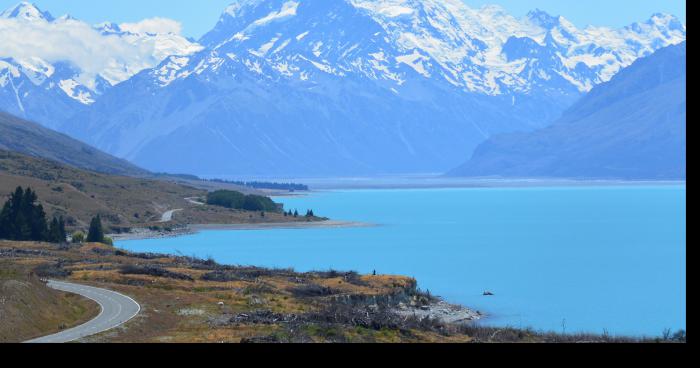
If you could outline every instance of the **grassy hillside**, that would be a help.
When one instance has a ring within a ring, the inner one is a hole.
[[[45,159],[80,169],[106,174],[154,179],[181,184],[207,190],[226,189],[240,191],[246,193],[259,193],[254,189],[232,183],[214,182],[205,181],[191,175],[157,174],[151,173],[132,164],[125,160],[117,158],[70,137],[39,125],[35,123],[18,118],[0,111],[0,149],[33,157]]]
[[[68,136],[43,127],[35,123],[20,119],[0,111],[0,149],[19,153],[35,157],[42,158],[64,163],[79,168],[109,174],[133,176],[142,176],[149,175],[149,172],[126,161],[107,154]]]
[[[97,316],[100,307],[95,303],[76,295],[59,292],[49,288],[35,275],[30,274],[32,269],[37,266],[32,262],[17,263],[4,260],[0,256],[0,322],[0,343],[15,343],[58,332],[62,329],[72,327],[83,323]]]
[[[7,197],[17,186],[30,187],[35,190],[49,217],[61,215],[65,217],[69,229],[81,228],[86,229],[92,217],[100,214],[105,225],[115,230],[138,227],[159,226],[162,214],[167,211],[178,210],[169,225],[188,224],[236,224],[303,221],[308,219],[286,217],[279,213],[267,213],[263,218],[258,211],[251,212],[228,209],[220,207],[196,204],[185,198],[205,198],[208,191],[186,185],[160,180],[109,175],[81,170],[51,161],[0,150],[0,203],[4,203]]]
[[[0,150],[0,198],[4,198],[18,186],[30,186],[36,191],[49,217],[56,215],[64,215],[69,227],[87,227],[92,216],[100,214],[108,226],[127,227],[159,221],[162,213],[167,210],[186,207],[188,203],[184,198],[203,195],[204,191],[162,181],[107,175],[77,169],[50,161]]]

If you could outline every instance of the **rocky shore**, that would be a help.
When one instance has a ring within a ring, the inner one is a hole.
[[[181,227],[164,230],[165,229],[145,228],[136,228],[132,229],[128,232],[116,234],[108,234],[107,236],[116,241],[140,240],[145,239],[155,239],[176,237],[181,236],[195,234],[197,231],[187,226]]]
[[[421,320],[428,318],[449,324],[464,324],[480,320],[485,317],[480,311],[474,311],[463,306],[451,304],[442,300],[438,300],[423,306],[415,306],[403,304],[399,304],[394,310],[395,313],[403,317],[415,317]]]

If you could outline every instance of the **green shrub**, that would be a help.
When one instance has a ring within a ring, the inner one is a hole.
[[[86,238],[86,237],[85,233],[81,232],[82,231],[77,231],[72,234],[72,243],[77,243],[75,244],[84,243]]]
[[[280,210],[279,205],[267,197],[255,195],[246,195],[240,192],[224,190],[220,190],[208,194],[206,201],[207,204],[233,209],[249,211],[259,211],[276,212]]]

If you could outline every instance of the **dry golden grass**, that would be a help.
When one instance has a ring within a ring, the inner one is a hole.
[[[29,270],[38,263],[35,259],[16,263],[9,260],[0,259],[0,322],[0,343],[15,343],[58,332],[63,329],[72,327],[86,322],[95,317],[99,312],[99,306],[94,302],[73,294],[59,292],[49,288],[35,276],[30,274]]]
[[[100,244],[85,244],[65,249],[45,243],[0,241],[0,259],[28,272],[37,266],[62,260],[65,264],[64,268],[71,271],[68,281],[107,288],[131,296],[142,305],[142,313],[122,328],[104,333],[84,340],[98,342],[239,342],[244,339],[284,332],[280,326],[256,324],[219,327],[210,325],[209,320],[222,315],[232,315],[263,310],[284,314],[299,314],[316,310],[324,305],[323,299],[296,298],[291,290],[301,284],[287,276],[273,274],[248,281],[242,280],[219,282],[202,280],[202,276],[210,271],[191,267],[176,257],[168,256],[152,259],[144,259],[126,255],[117,255],[114,248]],[[362,276],[362,285],[347,283],[342,277],[326,278],[303,276],[304,284],[326,286],[344,294],[353,295],[383,295],[395,292],[397,287],[409,287],[415,282],[411,279],[397,276]],[[194,281],[182,280],[146,275],[128,275],[121,273],[121,267],[128,264],[157,265],[169,271],[190,276]],[[370,338],[390,342],[402,341],[400,336],[384,332],[372,332],[352,339]],[[18,255],[12,258],[1,257],[11,249],[21,249],[25,251],[42,251],[41,255]],[[347,328],[348,338],[352,337],[354,330]],[[323,336],[317,336],[319,343],[324,340]]]
[[[4,297],[8,285],[27,301],[22,309],[0,301],[0,315],[12,317],[0,325],[0,341],[17,341],[55,332],[59,323],[77,324],[96,314],[95,305],[78,297],[66,295],[49,290],[27,275],[39,266],[61,262],[64,270],[72,271],[69,281],[110,289],[130,296],[140,303],[142,312],[122,327],[82,340],[88,342],[121,342],[170,343],[189,342],[208,343],[227,342],[236,343],[246,339],[261,341],[421,343],[518,342],[651,342],[638,339],[614,338],[603,336],[566,336],[511,329],[497,329],[475,326],[459,327],[428,323],[399,325],[376,318],[370,325],[342,322],[335,313],[345,313],[352,318],[363,318],[365,308],[359,315],[342,308],[342,297],[353,297],[395,296],[415,290],[416,281],[410,278],[389,275],[363,276],[330,272],[298,274],[291,271],[259,270],[259,277],[251,278],[248,272],[257,270],[225,267],[183,257],[142,255],[123,253],[103,244],[88,244],[66,248],[42,243],[0,241],[0,288],[4,288],[0,298]],[[170,277],[122,273],[122,266],[154,266],[171,272]],[[243,278],[225,282],[204,280],[203,276],[212,269],[229,272]],[[242,314],[254,315],[258,312],[277,314],[274,318],[255,323],[245,320],[231,321],[232,317]],[[331,295],[295,293],[300,287],[316,287],[323,291],[333,290]],[[289,320],[289,316],[313,318],[296,323]],[[685,342],[684,338],[660,342]],[[184,275],[193,280],[176,279]]]
[[[164,180],[147,179],[109,175],[86,171],[63,165],[52,161],[44,160],[0,150],[0,206],[18,186],[33,188],[37,194],[49,217],[65,216],[69,229],[86,229],[92,217],[99,214],[102,218],[104,226],[123,230],[131,228],[157,226],[164,228],[188,224],[249,224],[295,222],[306,222],[304,218],[286,217],[279,213],[266,213],[264,218],[258,212],[251,212],[232,210],[214,206],[200,206],[189,202],[184,198],[205,197],[208,191],[189,186]],[[184,209],[175,213],[172,222],[165,224],[159,223],[164,212],[176,209]]]

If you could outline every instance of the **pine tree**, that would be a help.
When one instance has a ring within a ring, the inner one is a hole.
[[[62,243],[66,242],[67,236],[65,229],[65,223],[62,216],[59,218],[54,217],[49,227],[48,234],[48,241],[52,243]]]
[[[11,205],[10,207],[11,202],[8,200],[4,205],[0,214],[0,239],[10,239],[11,226],[11,222],[10,211]]]
[[[49,227],[49,232],[48,241],[52,243],[59,243],[61,242],[60,237],[61,236],[60,232],[60,228],[58,220],[56,217],[54,217]]]
[[[296,219],[299,215],[298,211],[296,209],[294,212],[294,216]]]
[[[2,212],[0,212],[0,238],[21,241],[44,241],[48,239],[48,231],[45,212],[42,205],[34,205],[38,199],[37,195],[29,188],[25,191],[22,187],[17,187],[3,207]]]
[[[28,188],[26,192],[20,187],[18,187],[15,192],[14,196],[12,199],[12,204],[14,216],[14,223],[12,229],[15,232],[12,235],[12,240],[16,240],[20,241],[25,240],[32,240],[31,238],[32,230],[30,224],[32,212],[30,207],[27,203],[27,199],[31,198],[31,190]]]
[[[100,243],[104,241],[104,234],[101,222],[100,216],[98,215],[91,220],[90,226],[87,238],[87,242]]]
[[[49,236],[46,214],[44,210],[42,205],[34,206],[32,205],[30,208],[31,214],[29,217],[30,235],[30,239],[34,241],[44,241],[48,240]],[[29,199],[33,198],[37,198],[35,194],[31,194],[34,195]]]
[[[65,221],[63,216],[60,216],[59,219],[59,226],[61,241],[64,242],[65,242],[67,238],[67,234],[65,226]]]

